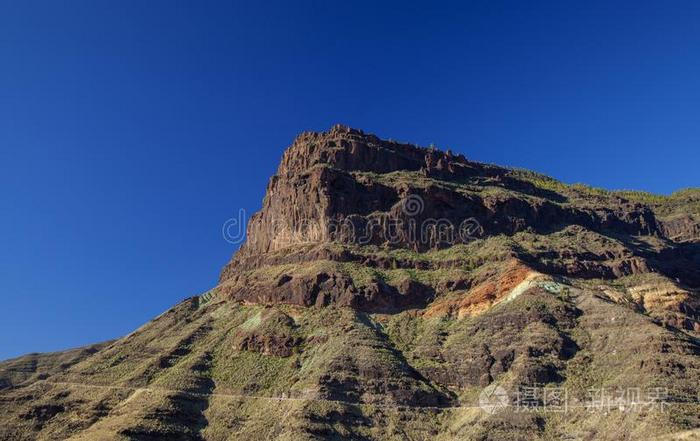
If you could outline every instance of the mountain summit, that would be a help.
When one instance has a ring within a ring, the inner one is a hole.
[[[692,439],[700,424],[700,190],[684,190],[667,197],[631,191],[608,191],[581,185],[568,185],[537,173],[475,162],[463,155],[386,140],[339,124],[325,133],[303,132],[285,152],[276,174],[270,180],[261,210],[248,223],[246,241],[222,271],[217,285],[202,295],[189,298],[127,336],[113,341],[61,353],[29,355],[0,363],[0,439],[144,440],[323,439],[381,440]]]
[[[591,279],[612,279],[655,272],[692,289],[700,287],[700,253],[696,244],[700,239],[700,191],[690,190],[666,198],[638,192],[609,192],[580,185],[568,186],[539,174],[473,162],[460,155],[380,139],[344,126],[335,126],[326,133],[302,133],[286,151],[276,174],[271,178],[261,211],[254,215],[249,224],[246,243],[222,272],[219,287],[229,299],[259,303],[282,303],[303,306],[337,304],[369,310],[385,307],[405,308],[407,302],[425,303],[436,292],[445,292],[445,286],[421,286],[415,272],[450,268],[475,269],[488,261],[500,262],[504,255],[545,274]],[[402,286],[385,283],[393,273],[381,272],[401,269],[414,270]],[[368,292],[348,272],[353,270],[360,273],[376,272]],[[290,274],[282,273],[274,281],[268,275],[270,268],[293,264]],[[442,281],[463,287],[469,284],[468,276]],[[694,316],[696,304],[683,306],[688,316]],[[696,323],[683,317],[683,326],[692,329]],[[450,258],[427,262],[435,254]],[[263,269],[264,277],[256,278],[257,270]]]

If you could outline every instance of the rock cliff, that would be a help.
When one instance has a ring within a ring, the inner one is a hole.
[[[392,284],[379,274],[362,287],[345,271],[337,271],[338,264],[388,270],[396,268],[436,269],[443,267],[469,267],[476,253],[464,251],[481,244],[488,246],[508,237],[510,242],[499,250],[543,273],[589,279],[610,279],[656,272],[692,289],[700,287],[697,214],[675,206],[676,213],[668,214],[669,207],[677,203],[673,197],[647,204],[642,193],[609,192],[582,186],[568,186],[541,175],[474,162],[461,155],[384,140],[344,126],[336,126],[327,132],[301,134],[285,152],[276,174],[270,180],[261,211],[255,214],[248,225],[247,241],[221,273],[220,288],[231,298],[241,301],[306,305],[335,303],[371,310],[423,305],[444,287],[426,285],[412,279]],[[425,253],[453,249],[448,262],[424,262]],[[269,277],[270,267],[279,268],[286,264],[297,264],[293,271]],[[473,281],[455,280],[443,283],[462,286]],[[685,205],[692,208],[699,199],[688,197]],[[697,310],[688,305],[691,317]]]

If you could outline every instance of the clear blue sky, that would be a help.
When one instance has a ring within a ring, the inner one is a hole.
[[[474,159],[538,170],[563,180],[613,188],[634,188],[664,193],[698,184],[700,119],[700,3],[693,1],[568,2],[468,1],[461,6],[432,2],[308,2],[50,1],[0,1],[0,359],[33,351],[51,351],[124,335],[182,299],[212,287],[235,247],[221,239],[221,225],[241,207],[251,212],[259,208],[268,177],[273,173],[283,150],[299,131],[325,129],[338,121],[387,137],[450,148]]]

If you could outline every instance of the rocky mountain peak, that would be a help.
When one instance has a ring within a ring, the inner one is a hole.
[[[456,156],[433,148],[424,148],[411,144],[383,140],[372,134],[367,134],[361,130],[337,124],[325,132],[305,132],[298,136],[284,154],[277,175],[287,177],[291,174],[304,173],[313,166],[324,165],[349,172],[363,172],[386,173],[402,170],[410,171],[442,169],[458,163],[467,164],[463,155]]]
[[[303,305],[339,302],[371,309],[424,303],[447,286],[470,286],[493,274],[474,272],[438,284],[410,279],[389,283],[381,271],[359,282],[348,268],[358,266],[382,269],[466,267],[480,268],[486,262],[513,259],[534,271],[564,276],[605,279],[657,272],[692,287],[700,286],[696,232],[700,223],[689,213],[679,221],[676,199],[650,201],[644,194],[606,191],[589,187],[567,185],[536,173],[475,162],[450,152],[387,140],[339,124],[324,132],[305,132],[298,136],[284,154],[276,174],[270,180],[262,209],[249,220],[246,242],[221,273],[220,286],[235,300],[293,303]],[[282,271],[269,280],[270,267],[280,269],[285,264],[300,274]],[[449,255],[448,261],[429,261],[437,253]],[[319,292],[334,293],[329,296],[318,296]]]

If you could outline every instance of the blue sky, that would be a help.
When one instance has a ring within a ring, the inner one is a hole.
[[[453,149],[472,159],[539,170],[567,182],[582,182],[609,188],[632,188],[664,193],[698,184],[697,166],[700,162],[700,3],[689,1],[659,2],[501,2],[492,0],[460,2],[275,2],[77,1],[0,1],[0,300],[0,358],[77,346],[124,335],[180,300],[211,288],[236,247],[222,240],[221,225],[242,207],[250,213],[259,208],[266,184],[287,144],[301,131],[326,129],[338,121],[386,137]]]

